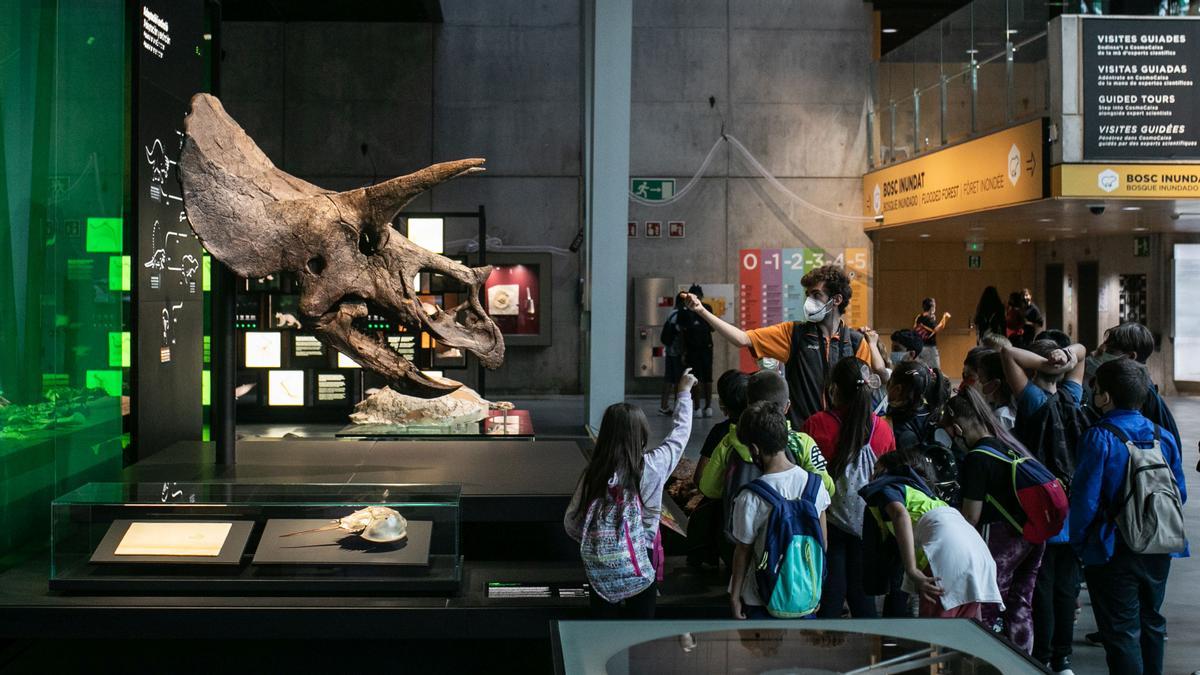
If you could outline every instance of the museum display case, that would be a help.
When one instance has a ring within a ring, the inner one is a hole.
[[[260,591],[283,593],[350,593],[361,592],[429,595],[456,591],[463,574],[459,540],[461,490],[459,485],[169,483],[89,483],[53,501],[51,508],[51,589],[96,592],[246,593]]]
[[[803,620],[723,620],[619,621],[557,621],[555,627],[555,673],[687,672],[691,674],[741,672],[793,672],[820,673],[874,673],[935,672],[947,675],[1009,675],[1044,672],[1040,664],[1009,648],[1000,638],[973,621],[934,619]]]

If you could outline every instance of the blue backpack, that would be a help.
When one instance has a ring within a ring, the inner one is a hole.
[[[821,486],[821,477],[811,472],[800,500],[787,500],[768,484],[758,478],[741,488],[750,491],[768,503],[772,509],[766,528],[763,555],[756,568],[756,581],[760,596],[765,600],[768,613],[776,618],[797,618],[813,614],[819,606],[826,567],[822,532],[815,502]]]

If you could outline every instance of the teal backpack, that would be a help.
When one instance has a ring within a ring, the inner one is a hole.
[[[763,555],[756,568],[756,581],[760,596],[766,603],[766,609],[771,616],[779,618],[797,618],[812,615],[819,607],[826,567],[825,551],[816,500],[821,484],[820,475],[810,473],[801,498],[788,501],[764,481],[757,479],[743,486],[769,504],[773,509],[767,523]]]

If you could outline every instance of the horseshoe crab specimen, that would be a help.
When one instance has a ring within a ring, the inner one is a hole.
[[[394,543],[407,537],[407,520],[395,510],[387,507],[377,506],[370,506],[354,512],[323,527],[289,533],[281,536],[286,537],[310,533],[340,529],[352,534],[358,534],[363,540],[373,543]]]

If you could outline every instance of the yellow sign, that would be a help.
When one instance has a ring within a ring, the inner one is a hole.
[[[883,220],[877,227],[885,227],[985,210],[1044,198],[1043,130],[1040,119],[1022,125],[1001,131],[867,174],[863,178],[865,212]]]
[[[1067,164],[1053,167],[1051,175],[1053,196],[1058,197],[1075,197],[1165,199],[1200,198],[1200,165],[1124,164]]]

